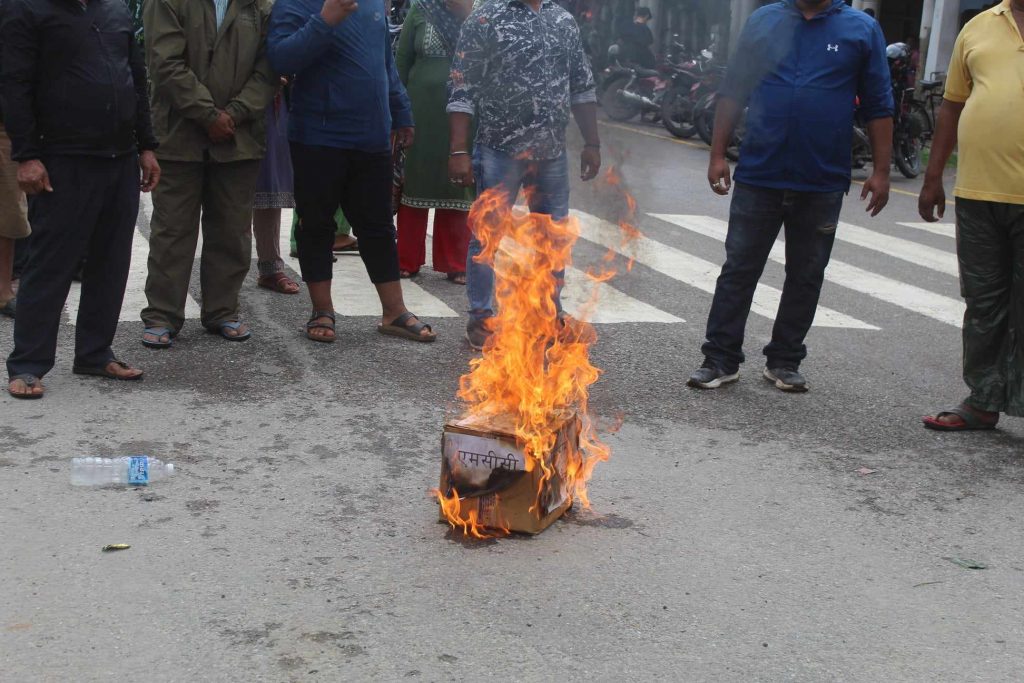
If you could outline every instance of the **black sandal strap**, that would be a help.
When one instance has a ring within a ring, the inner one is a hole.
[[[392,321],[391,326],[396,327],[400,327],[409,331],[417,334],[421,332],[425,329],[432,333],[432,329],[430,325],[421,321],[413,312],[408,311]],[[414,324],[409,322],[414,318],[418,318]]]

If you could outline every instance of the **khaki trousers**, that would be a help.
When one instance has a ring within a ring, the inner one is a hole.
[[[147,327],[166,327],[177,333],[184,325],[184,313],[200,228],[202,232],[203,242],[200,264],[201,322],[207,329],[215,329],[219,323],[238,320],[239,293],[251,264],[251,231],[252,209],[260,162],[254,160],[225,163],[161,161],[162,178],[154,192],[146,289],[148,304],[140,316]]]

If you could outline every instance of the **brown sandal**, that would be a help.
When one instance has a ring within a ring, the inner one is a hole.
[[[283,294],[291,295],[298,294],[300,290],[299,284],[290,278],[283,272],[280,271],[271,275],[258,277],[258,286]]]

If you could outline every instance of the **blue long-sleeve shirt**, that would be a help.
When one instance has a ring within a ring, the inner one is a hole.
[[[834,0],[830,8],[806,20],[793,0],[782,0],[754,11],[743,30],[720,95],[748,105],[747,128],[735,176],[736,181],[761,187],[816,192],[848,191],[851,179],[852,128],[857,98],[864,121],[893,116],[894,103],[891,79],[885,52],[885,40],[877,21],[840,0]]]
[[[358,10],[336,27],[330,27],[321,17],[322,0],[277,0],[272,10],[266,50],[271,64],[279,74],[293,77],[290,104],[289,139],[302,144],[371,152],[389,152],[391,129],[413,126],[411,103],[398,76],[389,42],[389,33],[383,0],[360,0]]]

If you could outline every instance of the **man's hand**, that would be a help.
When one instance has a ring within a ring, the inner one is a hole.
[[[392,133],[392,149],[396,149],[400,147],[404,149],[408,149],[413,145],[415,137],[415,131],[414,127],[404,127],[396,129]]]
[[[358,10],[358,3],[354,0],[324,0],[320,15],[325,22],[332,27],[337,26],[349,16]]]
[[[709,162],[708,177],[709,184],[714,192],[720,195],[728,195],[732,184],[729,164],[725,157],[715,157],[713,156]]]
[[[445,4],[448,10],[458,18],[463,20],[467,18],[473,9],[473,0],[445,0]]]
[[[227,112],[219,111],[216,119],[207,128],[209,138],[213,143],[218,144],[226,142],[233,138],[235,131],[235,122]]]
[[[42,162],[38,160],[29,160],[19,164],[17,175],[17,179],[20,189],[27,195],[34,195],[43,192],[53,192],[47,170]]]
[[[865,210],[873,217],[877,216],[888,204],[890,193],[890,179],[888,173],[875,171],[864,184],[861,194],[861,199],[865,201],[870,193],[871,198]]]
[[[926,222],[936,222],[944,217],[946,206],[946,196],[942,180],[941,179],[931,180],[926,177],[923,187],[919,196],[919,214]]]
[[[599,146],[586,145],[582,150],[581,155],[581,180],[588,181],[596,177],[601,167],[601,155]]]
[[[471,157],[467,154],[462,154],[449,157],[448,166],[449,180],[454,184],[461,187],[472,187],[475,181],[473,174]]]
[[[141,183],[140,188],[142,192],[146,193],[150,192],[158,185],[161,175],[161,169],[155,156],[154,152],[147,150],[140,153],[139,163],[141,171]]]

